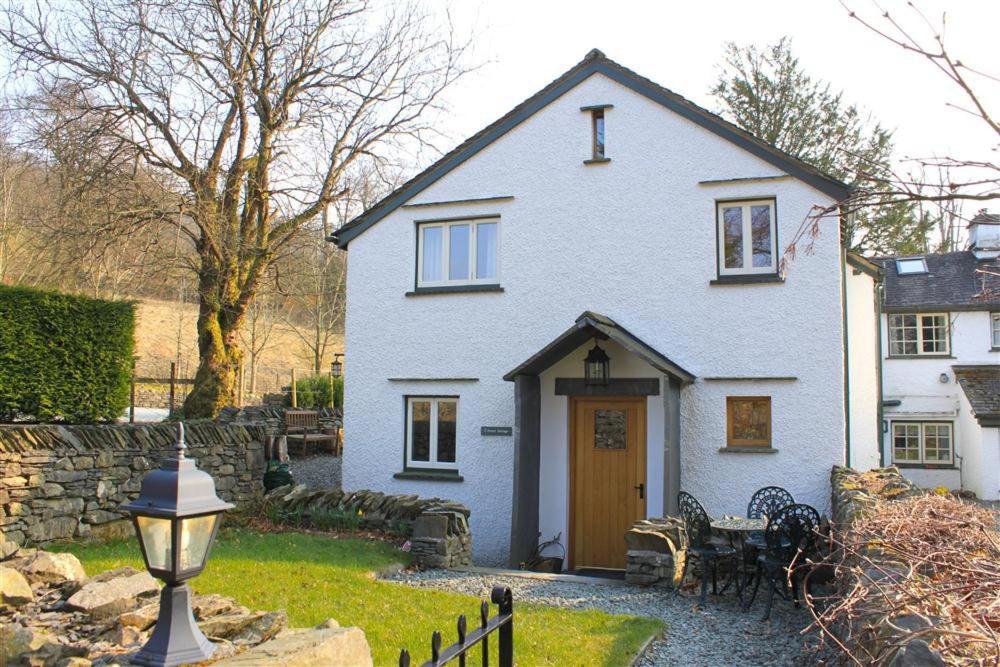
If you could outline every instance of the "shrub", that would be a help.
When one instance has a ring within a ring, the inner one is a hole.
[[[23,420],[81,422],[111,421],[117,419],[128,405],[134,341],[135,314],[133,302],[103,300],[26,288],[0,285],[0,421]]]
[[[330,406],[331,390],[333,395],[334,406],[340,408],[343,403],[343,377],[332,378],[326,374],[318,374],[297,379],[296,383],[297,403],[298,407],[317,409]],[[291,397],[289,396],[286,401],[290,405]]]

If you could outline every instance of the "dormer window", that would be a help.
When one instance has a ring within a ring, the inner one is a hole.
[[[924,274],[928,272],[925,258],[921,257],[914,257],[912,258],[902,258],[896,260],[897,275]]]
[[[606,154],[605,121],[605,112],[613,108],[613,105],[608,104],[606,105],[597,105],[581,107],[581,111],[590,113],[591,117],[591,144],[592,154],[590,159],[584,160],[584,164],[591,164],[604,163],[610,161]]]

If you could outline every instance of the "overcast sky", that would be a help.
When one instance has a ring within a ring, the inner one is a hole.
[[[482,128],[578,62],[592,48],[599,48],[610,58],[714,111],[718,110],[707,91],[716,79],[724,42],[770,44],[785,34],[793,37],[793,48],[807,72],[845,91],[845,100],[861,105],[887,127],[895,129],[896,156],[958,155],[996,160],[996,139],[984,126],[945,103],[967,104],[958,88],[922,58],[885,42],[852,19],[836,0],[723,0],[703,1],[573,0],[451,0],[448,4],[461,27],[475,26],[477,59],[486,64],[457,87],[449,97],[452,110],[442,125],[454,144]],[[947,5],[946,44],[963,61],[1000,77],[1000,0],[916,0],[926,15],[937,25]],[[883,6],[924,36],[931,34],[902,0],[883,0]],[[850,0],[850,6],[872,18],[878,14],[870,0]],[[983,81],[979,87],[991,94],[995,110],[1000,104],[1000,83]]]

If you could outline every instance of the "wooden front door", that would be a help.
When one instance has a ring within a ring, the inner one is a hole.
[[[646,397],[571,397],[570,402],[570,568],[586,567],[624,569],[626,558],[624,535],[633,522],[646,516],[645,488],[646,484]]]

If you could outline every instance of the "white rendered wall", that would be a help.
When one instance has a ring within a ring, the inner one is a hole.
[[[956,427],[961,433],[959,453],[961,457],[958,462],[962,473],[960,481],[961,487],[973,492],[979,497],[983,497],[983,484],[985,476],[984,471],[983,433],[974,415],[972,407],[964,393],[960,391],[958,405],[958,418],[956,422]],[[961,488],[957,485],[949,488]]]
[[[711,513],[742,512],[754,489],[778,482],[821,509],[828,505],[830,466],[843,462],[844,439],[843,354],[839,233],[834,220],[822,231],[813,254],[799,253],[783,285],[711,286],[716,274],[715,199],[776,196],[779,249],[792,239],[814,204],[829,204],[830,198],[792,178],[706,187],[698,181],[779,175],[781,171],[626,88],[595,74],[424,191],[414,201],[429,202],[512,195],[513,201],[398,209],[350,243],[347,293],[344,488],[451,497],[471,507],[475,558],[483,564],[505,561],[509,539],[513,439],[480,437],[481,425],[514,425],[513,385],[500,378],[560,334],[586,309],[605,314],[697,376],[795,376],[793,383],[701,382],[682,391],[682,485],[700,497]],[[415,220],[482,214],[500,215],[500,276],[504,292],[405,297],[414,287]],[[462,484],[393,480],[402,466],[404,393],[460,394],[459,453]],[[718,451],[725,443],[725,396],[774,394],[776,454],[726,455]],[[613,103],[606,116],[608,164],[590,166],[590,119],[580,106]],[[478,383],[405,385],[387,380],[394,377],[475,377]]]
[[[878,325],[875,304],[875,282],[872,277],[847,265],[846,270],[848,333],[848,360],[850,391],[850,466],[860,470],[867,470],[880,466],[880,426],[878,418],[879,387],[878,382]]]
[[[950,489],[960,489],[964,480],[966,487],[979,473],[973,472],[971,478],[967,473],[978,468],[979,426],[975,420],[960,418],[960,409],[964,396],[952,369],[953,365],[1000,363],[1000,352],[991,349],[991,338],[989,313],[985,311],[963,311],[949,313],[951,328],[951,355],[947,358],[914,358],[896,359],[888,357],[887,314],[883,314],[881,325],[883,345],[883,396],[886,401],[901,400],[900,406],[886,406],[882,417],[890,424],[883,438],[886,463],[892,463],[891,420],[941,420],[954,422],[956,465],[949,469],[900,468],[904,475],[919,485],[928,488],[944,486]],[[961,475],[958,469],[960,459],[964,469]],[[947,382],[940,382],[943,374]]]
[[[987,500],[1000,500],[1000,428],[996,427],[983,428],[981,437],[982,447],[982,466],[980,471],[982,478],[980,498]]]

